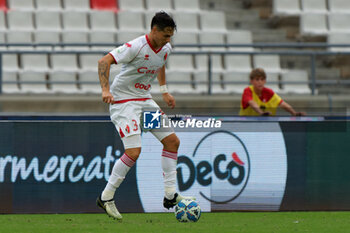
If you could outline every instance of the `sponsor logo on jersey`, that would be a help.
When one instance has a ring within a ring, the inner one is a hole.
[[[167,52],[164,56],[164,61],[166,61],[168,55]]]
[[[155,74],[159,71],[157,70],[153,70],[149,69],[146,67],[141,67],[137,69],[138,73],[147,74]]]
[[[135,86],[135,88],[147,90],[150,90],[148,89],[152,86],[149,84],[147,85],[143,84],[137,83],[133,86]]]
[[[149,55],[147,53],[144,58],[144,60],[149,60]]]

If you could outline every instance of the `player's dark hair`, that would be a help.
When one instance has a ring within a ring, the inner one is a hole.
[[[166,27],[170,27],[176,30],[176,24],[172,17],[170,15],[163,11],[159,11],[161,12],[157,12],[152,19],[151,24],[151,30],[155,25],[161,31],[163,31]]]
[[[263,77],[261,78],[266,79],[266,74],[264,70],[265,69],[260,68],[256,68],[252,70],[250,74],[250,80],[251,80],[257,77]]]

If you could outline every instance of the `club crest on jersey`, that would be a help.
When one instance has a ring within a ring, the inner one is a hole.
[[[147,53],[144,58],[144,60],[149,60],[149,55]]]

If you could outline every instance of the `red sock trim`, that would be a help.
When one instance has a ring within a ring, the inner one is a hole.
[[[175,152],[171,152],[163,149],[162,154],[163,157],[166,157],[172,159],[177,160],[177,154],[179,153]]]
[[[135,161],[130,157],[126,154],[124,153],[121,157],[120,159],[123,163],[129,167],[132,167],[135,163],[137,161]]]

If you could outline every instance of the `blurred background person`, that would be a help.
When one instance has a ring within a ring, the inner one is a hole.
[[[280,107],[291,114],[293,116],[302,116],[307,115],[303,112],[296,112],[291,105],[290,105],[271,89],[265,86],[266,82],[266,74],[263,68],[256,68],[251,71],[250,76],[250,86],[246,87],[243,92],[241,100],[241,106],[239,115],[244,116],[272,116],[276,115],[276,111],[278,107]]]

